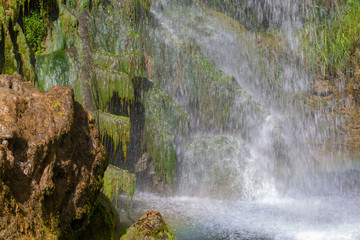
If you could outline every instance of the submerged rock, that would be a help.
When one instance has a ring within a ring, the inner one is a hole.
[[[74,94],[71,87],[55,87],[46,92],[42,92],[23,82],[20,76],[0,75],[0,226],[6,226],[6,228],[0,228],[0,239],[22,239],[26,238],[45,239],[75,239],[78,235],[87,225],[93,211],[93,206],[97,200],[102,184],[102,179],[105,169],[108,164],[105,151],[99,140],[98,130],[95,126],[95,121],[81,105],[74,100]]]
[[[160,240],[171,239],[175,240],[176,236],[165,222],[160,213],[156,211],[148,211],[136,222],[130,227],[125,235],[120,240],[155,240],[159,239]]]

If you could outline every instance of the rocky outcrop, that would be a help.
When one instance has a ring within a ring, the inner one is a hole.
[[[148,211],[136,222],[130,227],[125,235],[120,240],[145,240],[143,239],[152,240],[163,240],[167,239],[171,240],[171,239],[175,240],[176,238],[175,234],[172,231],[167,225],[159,212],[155,211]]]
[[[74,94],[71,87],[55,87],[47,92],[42,92],[23,82],[20,76],[0,75],[0,226],[8,226],[0,229],[0,239],[22,239],[26,238],[45,239],[74,239],[81,233],[88,223],[102,186],[102,178],[107,165],[107,160],[105,151],[99,140],[99,136],[94,119],[81,105],[74,100]]]

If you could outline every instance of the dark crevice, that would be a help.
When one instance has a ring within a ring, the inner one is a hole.
[[[125,164],[124,153],[122,147],[122,143],[119,143],[116,147],[111,137],[106,134],[104,135],[102,139],[102,142],[106,149],[110,160],[110,164],[111,164],[118,167],[123,169],[126,167]]]
[[[143,102],[144,97],[144,93],[152,87],[153,83],[146,78],[142,77],[135,77],[131,80],[134,87],[135,97],[134,103],[130,103],[125,99],[119,98],[117,93],[114,93],[108,111],[112,114],[126,117],[130,117],[131,128],[130,131],[130,142],[128,146],[127,153],[126,166],[124,159],[121,144],[118,145],[115,151],[111,138],[105,137],[103,142],[109,154],[110,163],[121,168],[125,168],[131,172],[134,172],[136,163],[143,153],[143,150],[141,145],[144,127],[145,125],[145,108]]]
[[[135,168],[136,161],[141,157],[141,142],[142,132],[144,128],[145,120],[145,109],[142,103],[138,101],[134,103],[130,103],[124,99],[118,97],[118,94],[114,93],[113,97],[112,97],[110,106],[109,111],[112,114],[119,116],[129,117],[131,126],[130,133],[130,142],[127,147],[128,147],[127,152],[126,165],[125,162],[124,155],[122,149],[122,142],[115,148],[113,141],[109,136],[105,136],[103,140],[103,144],[108,152],[110,163],[115,166],[134,172]]]
[[[23,71],[23,64],[20,53],[19,52],[19,47],[16,40],[17,40],[17,32],[14,31],[14,29],[12,21],[10,21],[9,24],[9,28],[8,28],[10,35],[11,40],[13,45],[14,50],[13,52],[15,56],[15,59],[17,63],[17,73],[22,75]]]
[[[46,1],[42,0],[30,0],[29,4],[25,4],[25,15],[28,16],[34,11],[39,12],[42,10],[46,12],[48,17],[48,20],[51,22],[55,21],[58,19],[59,15],[59,6],[57,0],[50,0]],[[65,3],[64,3],[65,5],[67,4]]]
[[[135,172],[135,167],[137,160],[141,157],[142,153],[141,143],[142,135],[145,124],[145,108],[143,104],[139,102],[134,104],[133,108],[131,111],[130,120],[131,124],[130,139],[130,146],[128,150],[127,158],[127,162],[128,164],[127,169],[131,172]]]
[[[31,190],[29,186],[30,186],[31,179],[21,170],[20,164],[27,161],[27,156],[26,154],[28,149],[27,142],[22,138],[15,138],[13,139],[9,139],[9,149],[13,154],[15,163],[15,167],[9,167],[7,173],[3,177],[4,181],[5,180],[12,190],[12,194],[18,203],[23,203],[29,199]]]

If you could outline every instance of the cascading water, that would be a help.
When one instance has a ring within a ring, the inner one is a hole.
[[[157,84],[190,115],[190,137],[176,136],[177,152],[179,158],[178,191],[175,197],[164,199],[145,194],[135,196],[136,211],[143,211],[151,207],[162,212],[174,226],[179,239],[360,239],[360,208],[358,204],[360,188],[359,166],[346,159],[346,154],[336,148],[338,141],[347,141],[338,131],[343,122],[342,118],[334,115],[332,109],[323,105],[322,101],[310,100],[306,96],[311,90],[311,77],[303,63],[296,32],[301,28],[303,1],[230,1],[235,9],[243,6],[246,11],[234,15],[243,20],[254,12],[258,12],[256,25],[244,24],[251,29],[262,26],[276,33],[249,31],[235,20],[219,12],[214,12],[200,1],[163,1],[152,3],[151,18],[146,41],[148,53],[157,64],[154,73]]]

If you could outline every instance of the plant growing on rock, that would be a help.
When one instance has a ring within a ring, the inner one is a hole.
[[[323,75],[343,73],[351,75],[354,71],[354,58],[355,50],[360,43],[359,33],[360,35],[360,2],[351,0],[344,4],[337,4],[335,9],[328,9],[320,3],[311,6],[308,21],[303,32],[303,40],[306,56],[311,65],[315,66],[320,69]]]
[[[47,31],[46,26],[44,20],[46,15],[44,11],[39,12],[35,11],[29,16],[24,18],[24,25],[25,35],[28,42],[30,46],[36,52],[40,52],[41,48],[41,43],[44,38],[46,35]]]

